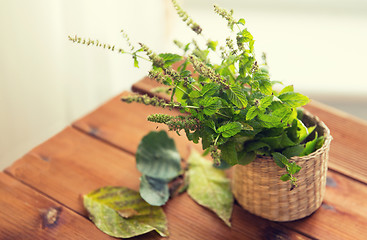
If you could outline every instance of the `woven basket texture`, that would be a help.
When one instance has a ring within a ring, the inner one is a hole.
[[[290,183],[281,181],[279,177],[286,173],[285,170],[277,166],[271,157],[262,157],[258,156],[252,163],[244,166],[240,165],[236,165],[233,170],[232,179],[232,190],[235,197],[239,204],[246,210],[254,214],[267,219],[280,222],[289,221],[300,219],[310,215],[320,207],[324,196],[325,191],[327,168],[329,149],[332,138],[329,130],[324,123],[306,111],[304,113],[303,120],[307,127],[317,124],[316,130],[320,136],[324,134],[325,138],[324,145],[316,151],[306,156],[300,157],[294,157],[290,158],[303,168],[295,176],[298,180],[297,182],[298,186],[290,191]]]

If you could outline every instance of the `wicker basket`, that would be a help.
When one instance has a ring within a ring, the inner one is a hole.
[[[285,174],[285,170],[277,166],[271,157],[259,157],[254,161],[246,166],[238,165],[234,167],[232,178],[232,188],[235,198],[242,207],[248,211],[254,214],[273,221],[290,221],[300,219],[310,215],[319,208],[322,202],[325,190],[328,158],[329,149],[332,138],[329,130],[324,123],[314,116],[305,111],[303,120],[307,126],[318,124],[316,130],[320,136],[325,135],[325,141],[323,147],[314,152],[309,155],[301,157],[292,157],[291,160],[295,161],[298,165],[302,167],[301,171],[294,176],[299,180],[297,181],[298,187],[290,191],[290,182],[284,182],[279,179],[281,175]]]

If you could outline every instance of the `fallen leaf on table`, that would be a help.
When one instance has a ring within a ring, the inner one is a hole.
[[[208,208],[215,212],[228,226],[231,226],[230,220],[233,207],[233,195],[231,191],[230,181],[226,176],[224,171],[213,167],[211,162],[202,157],[198,152],[192,150],[188,160],[189,166],[188,174],[189,178],[188,194],[199,204]]]
[[[90,218],[101,231],[111,236],[121,238],[128,238],[143,234],[154,230],[164,237],[168,236],[167,220],[162,208],[156,206],[152,206],[147,203],[141,198],[139,193],[125,187],[114,187],[108,186],[93,191],[83,197],[84,206],[89,213]]]

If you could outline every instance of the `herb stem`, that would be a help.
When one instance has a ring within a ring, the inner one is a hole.
[[[180,87],[176,85],[176,89],[177,88],[186,94],[189,94],[187,92]]]
[[[151,62],[153,61],[149,59],[138,55],[136,53],[135,56],[147,61]],[[133,56],[134,56],[134,53],[128,52],[123,52],[129,54]]]
[[[219,116],[225,117],[230,119],[231,117],[228,116],[219,112],[216,112],[216,114],[221,115]]]
[[[188,105],[187,106],[183,106],[181,107],[194,109],[199,109],[200,107]]]
[[[218,134],[218,136],[216,138],[214,142],[214,146],[218,145],[217,144],[217,142],[220,136],[220,134]]]

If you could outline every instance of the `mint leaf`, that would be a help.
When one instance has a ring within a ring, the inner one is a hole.
[[[281,176],[280,179],[280,180],[285,181],[287,181],[291,179],[291,175],[289,174],[285,174]]]
[[[214,83],[207,83],[209,84],[205,84],[201,91],[200,90],[201,96],[213,96],[216,92],[217,94],[218,88],[219,90],[219,85]]]
[[[298,166],[295,162],[290,162],[292,163],[288,163],[290,164],[286,167],[288,167],[287,171],[288,169],[289,174],[293,175],[299,172],[301,168],[302,167]]]
[[[278,98],[282,101],[290,106],[290,107],[295,108],[300,107],[305,105],[309,102],[309,98],[299,93],[289,92],[288,92],[281,94]]]
[[[248,103],[247,99],[245,94],[241,88],[236,86],[231,86],[226,92],[229,99],[234,105],[241,109],[246,107]]]
[[[263,98],[260,101],[259,107],[257,107],[261,110],[264,110],[269,106],[272,104],[274,97],[275,96],[267,96]]]
[[[272,85],[270,81],[268,80],[259,80],[259,86],[260,92],[266,95],[271,95],[273,91],[272,90]]]
[[[180,55],[169,53],[161,53],[163,54],[159,54],[159,58],[160,56],[164,61],[166,66],[169,66],[176,62],[180,61],[181,59],[182,61],[182,57]]]
[[[242,18],[238,20],[237,24],[245,25],[245,19]]]
[[[234,142],[229,141],[224,144],[223,143],[220,147],[221,153],[221,159],[228,163],[228,164],[232,166],[237,164],[238,162],[237,154]]]
[[[250,142],[246,142],[244,145],[244,150],[247,152],[255,152],[257,150],[261,149],[265,149],[270,150],[271,148],[268,144],[260,141],[252,141]]]
[[[274,161],[279,167],[284,168],[287,164],[288,166],[289,162],[287,158],[283,155],[282,154],[277,152],[273,152],[272,154]]]
[[[213,41],[209,40],[207,43],[207,47],[212,50],[215,51],[216,51],[216,48],[218,44],[218,41]]]
[[[303,151],[300,155],[301,156],[305,156],[315,151],[316,147],[317,140],[318,136],[317,132],[315,132],[315,138],[311,141],[307,142]]]
[[[240,152],[242,153],[238,153],[238,163],[242,165],[246,165],[252,162],[256,159],[256,153],[254,152]]]
[[[247,121],[251,120],[257,116],[260,111],[254,106],[252,106],[248,111],[246,115],[246,120],[249,120]]]
[[[242,129],[242,124],[238,122],[231,122],[222,126],[217,129],[217,132],[222,134],[223,137],[228,138],[233,136],[240,132]]]
[[[221,103],[220,98],[216,97],[211,97],[213,98],[205,98],[200,101],[200,104],[203,108],[203,113],[206,115],[210,116],[216,113],[221,107]]]
[[[294,146],[284,149],[286,150],[283,150],[282,154],[288,158],[290,158],[294,156],[300,156],[300,155],[303,151],[305,147],[304,143],[299,145]]]
[[[293,85],[291,85],[284,87],[279,93],[279,95],[284,94],[282,93],[293,92],[294,90],[294,89]]]

